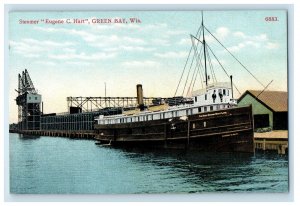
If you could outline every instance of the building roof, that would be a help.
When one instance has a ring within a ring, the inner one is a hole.
[[[270,109],[275,112],[284,112],[288,111],[288,93],[283,91],[265,91],[263,92],[259,90],[247,90],[238,100],[239,103],[247,94],[249,94],[255,98],[261,103]]]

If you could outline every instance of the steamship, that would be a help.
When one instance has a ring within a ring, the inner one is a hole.
[[[165,148],[184,148],[209,151],[244,152],[254,152],[253,135],[253,127],[252,110],[251,106],[238,107],[236,101],[233,97],[233,89],[232,76],[228,76],[228,82],[219,82],[211,80],[208,74],[208,51],[210,48],[205,41],[205,37],[204,32],[206,28],[203,24],[203,17],[202,23],[195,37],[191,35],[192,44],[191,51],[194,50],[195,59],[199,62],[196,64],[204,70],[203,81],[205,84],[202,89],[192,91],[190,97],[177,97],[161,100],[150,106],[145,106],[143,102],[143,91],[141,83],[137,85],[137,96],[138,104],[136,109],[127,111],[123,111],[123,113],[118,115],[106,116],[101,115],[95,119],[95,138],[101,143],[116,146],[127,146]],[[199,54],[203,54],[202,59]]]

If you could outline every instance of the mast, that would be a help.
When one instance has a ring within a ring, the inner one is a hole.
[[[202,31],[203,37],[203,43],[204,51],[203,49],[204,53],[204,57],[205,69],[205,76],[206,88],[208,84],[207,70],[206,59],[206,45],[204,31],[203,16],[203,10],[202,12],[202,25],[203,33]]]

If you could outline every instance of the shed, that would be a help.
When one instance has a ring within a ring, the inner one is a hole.
[[[247,90],[238,100],[238,106],[243,106],[251,104],[252,106],[254,122],[254,129],[263,128],[269,127],[274,130],[288,130],[288,93],[283,91],[267,91],[251,90]]]

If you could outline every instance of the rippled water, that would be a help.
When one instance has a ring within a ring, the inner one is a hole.
[[[274,152],[270,153],[256,152],[256,154],[224,153],[206,153],[192,151],[188,152],[181,150],[154,150],[120,149],[95,145],[93,140],[75,140],[57,137],[22,137],[17,134],[10,134],[10,193],[43,194],[121,194],[144,193],[190,193],[213,192],[288,192],[288,155],[279,155]]]

